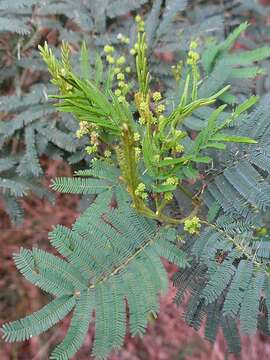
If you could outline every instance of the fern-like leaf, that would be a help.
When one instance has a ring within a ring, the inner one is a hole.
[[[75,308],[70,327],[64,340],[52,353],[51,358],[55,360],[69,359],[74,355],[81,345],[91,320],[92,311],[96,312],[96,333],[93,354],[99,358],[105,358],[111,350],[116,349],[122,346],[126,330],[126,298],[129,309],[130,330],[133,335],[144,333],[147,323],[149,314],[156,314],[159,309],[158,294],[166,292],[168,284],[167,274],[160,259],[160,255],[167,256],[168,260],[174,261],[179,265],[186,266],[187,262],[182,251],[172,244],[168,252],[160,241],[159,229],[154,222],[139,215],[126,203],[116,208],[111,208],[113,192],[107,191],[98,195],[95,203],[90,206],[75,223],[71,230],[59,225],[50,234],[51,242],[66,260],[60,258],[38,249],[28,250],[22,250],[15,258],[16,265],[25,278],[47,292],[56,296],[56,300],[66,296],[76,300]],[[30,330],[24,330],[25,321],[20,321],[22,334],[30,334]],[[7,340],[16,340],[18,336],[6,335]],[[44,331],[51,325],[47,322]],[[8,325],[4,325],[3,331],[7,330]],[[56,323],[54,316],[50,323]]]
[[[57,323],[61,320],[71,311],[75,304],[75,297],[68,295],[62,295],[43,307],[42,309],[22,319],[14,321],[15,322],[5,324],[2,329],[4,335],[3,336],[4,340],[11,342],[18,341],[23,341],[29,339],[42,333]]]
[[[61,360],[70,359],[78,350],[81,346],[87,333],[90,321],[92,317],[93,306],[94,302],[93,295],[92,291],[88,290],[84,290],[79,294],[79,298],[76,303],[75,308],[69,328],[66,335],[64,339],[53,351],[49,359],[56,360]]]
[[[98,194],[105,191],[110,189],[111,187],[108,183],[108,182],[97,179],[72,178],[57,178],[53,180],[51,187],[55,190],[63,193],[90,194]]]

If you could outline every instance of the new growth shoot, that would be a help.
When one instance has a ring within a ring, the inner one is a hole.
[[[40,48],[40,52],[49,69],[53,83],[59,88],[60,94],[51,98],[57,99],[56,107],[61,111],[73,113],[80,123],[76,134],[78,138],[88,135],[89,143],[85,149],[87,154],[117,165],[121,171],[120,179],[131,197],[133,205],[139,213],[162,222],[176,225],[184,222],[185,230],[193,234],[199,232],[200,220],[196,215],[200,201],[197,196],[189,193],[185,184],[191,173],[194,178],[198,177],[197,163],[211,163],[212,159],[204,153],[208,148],[225,149],[227,142],[235,142],[256,143],[252,138],[229,136],[224,131],[232,122],[257,101],[256,97],[252,97],[237,107],[231,115],[220,123],[219,116],[225,108],[224,104],[210,114],[207,125],[188,146],[186,146],[188,135],[183,125],[185,120],[197,109],[212,105],[219,97],[227,92],[230,86],[226,86],[207,98],[199,98],[199,89],[203,81],[200,74],[200,56],[197,42],[192,39],[186,59],[173,66],[173,74],[178,85],[183,89],[178,103],[172,111],[167,111],[166,100],[162,94],[152,86],[147,53],[147,39],[142,18],[138,14],[135,19],[137,26],[137,41],[130,50],[130,54],[135,57],[137,87],[132,82],[132,69],[127,64],[126,55],[120,54],[115,47],[109,44],[104,46],[103,59],[99,56],[96,61],[95,78],[90,80],[87,76],[88,51],[84,43],[81,50],[82,76],[75,75],[70,62],[70,51],[67,43],[62,44],[61,60],[57,60],[47,44]],[[191,198],[194,208],[188,217],[175,219],[166,214],[167,205],[174,200],[174,192],[178,189]],[[131,40],[120,33],[117,37],[121,45],[127,45]],[[108,73],[104,74],[103,65],[104,59],[108,66]],[[105,76],[108,81],[100,81]]]

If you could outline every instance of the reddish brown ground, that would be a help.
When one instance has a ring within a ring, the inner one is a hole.
[[[48,300],[40,291],[22,278],[15,268],[12,259],[12,254],[18,251],[21,246],[27,247],[38,246],[44,249],[49,248],[47,234],[55,224],[59,223],[69,226],[78,215],[77,208],[79,197],[57,194],[56,206],[53,206],[47,202],[32,198],[22,201],[26,217],[24,223],[19,228],[11,227],[9,221],[4,212],[0,210],[1,221],[0,248],[0,305],[1,323],[8,320],[13,320],[41,307]],[[202,337],[202,333],[197,333],[187,326],[181,318],[181,310],[171,303],[176,290],[170,285],[170,291],[166,297],[161,298],[161,309],[159,317],[151,323],[144,338],[131,338],[127,336],[124,348],[117,353],[110,356],[109,360],[192,360],[196,359],[221,360],[225,359],[223,337],[219,335],[218,340],[213,348]],[[7,344],[0,341],[0,360],[43,360],[48,359],[48,353],[64,336],[69,320],[67,318],[63,323],[38,338],[34,338],[27,342],[16,344]],[[269,359],[270,349],[270,340],[259,334],[249,339],[244,339],[244,349],[240,359],[251,360],[264,360]],[[54,161],[49,164],[43,163],[46,169],[47,183],[54,176],[71,175],[69,167],[61,162]],[[93,327],[91,327],[83,347],[73,359],[80,360],[90,359],[90,351],[93,338]],[[172,265],[167,265],[168,270],[171,275],[175,269]],[[234,358],[229,356],[230,360]]]

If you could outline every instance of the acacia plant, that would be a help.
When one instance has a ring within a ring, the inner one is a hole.
[[[146,37],[143,20],[137,15],[137,40],[130,53],[135,57],[137,81],[134,85],[131,69],[123,55],[117,54],[113,46],[105,45],[103,55],[109,65],[106,72],[98,62],[94,75],[89,70],[88,51],[83,43],[81,50],[81,75],[76,74],[71,67],[69,44],[63,43],[60,61],[56,57],[46,44],[39,49],[52,77],[52,83],[58,87],[60,94],[52,96],[58,111],[72,113],[78,121],[77,137],[90,136],[86,150],[92,157],[90,167],[76,172],[74,178],[55,178],[52,188],[64,193],[96,194],[96,198],[76,221],[71,229],[58,225],[49,235],[51,243],[63,257],[58,257],[38,249],[22,249],[14,257],[16,266],[26,279],[54,297],[52,301],[40,310],[21,319],[2,326],[5,341],[21,341],[44,332],[62,319],[74,308],[69,329],[63,341],[52,352],[51,359],[70,359],[82,345],[94,311],[96,332],[92,354],[98,358],[104,358],[113,350],[122,347],[126,331],[127,314],[131,335],[144,334],[150,314],[157,315],[159,308],[158,295],[166,292],[168,280],[161,256],[179,266],[180,270],[175,274],[174,283],[179,289],[176,300],[179,304],[187,290],[191,297],[186,312],[187,324],[200,328],[202,319],[206,317],[206,337],[213,342],[220,324],[223,329],[230,351],[239,352],[236,321],[239,315],[245,332],[253,332],[257,326],[258,314],[267,321],[267,310],[270,300],[268,276],[269,240],[257,212],[267,210],[270,186],[264,178],[270,169],[263,130],[254,131],[255,123],[263,120],[264,105],[250,115],[246,113],[259,99],[253,95],[229,112],[222,100],[231,98],[229,84],[205,97],[201,95],[204,88],[211,65],[235,40],[247,25],[243,24],[221,44],[211,43],[201,61],[196,40],[191,41],[187,58],[173,67],[177,88],[176,100],[171,103],[152,84],[148,66]],[[198,116],[205,119],[202,129],[195,135],[184,122]],[[187,215],[181,208],[175,198],[179,192],[190,199],[191,209]],[[208,179],[217,160],[216,152],[220,152],[223,165],[216,175]],[[244,65],[258,59],[258,53],[248,52]],[[243,68],[234,68],[235,72],[244,73]],[[210,210],[206,216],[204,202]],[[201,62],[206,74],[202,71]]]

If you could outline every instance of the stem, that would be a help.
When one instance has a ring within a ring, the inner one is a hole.
[[[167,200],[163,199],[159,206],[158,205],[157,210],[156,214],[158,215],[162,213],[161,212],[167,204],[168,202]]]
[[[123,153],[123,159],[119,159],[119,163],[121,170],[122,168],[123,179],[127,186],[127,189],[131,196],[134,206],[139,213],[149,218],[154,219],[163,223],[174,225],[178,225],[183,223],[189,218],[197,213],[199,209],[200,202],[198,200],[196,205],[193,210],[189,216],[182,219],[177,219],[167,216],[161,212],[168,203],[164,198],[158,206],[159,202],[157,198],[156,201],[157,211],[155,212],[148,207],[140,197],[136,195],[136,190],[138,186],[139,182],[139,178],[138,171],[136,163],[134,147],[134,134],[132,130],[128,125],[124,123],[122,135]],[[179,185],[180,190],[181,190],[194,202],[194,198],[192,198],[192,194],[187,191],[183,186]]]
[[[194,64],[192,66],[192,75],[193,79],[192,92],[192,101],[195,101],[197,99],[198,87],[198,75],[197,66],[198,65]]]
[[[168,216],[164,214],[159,214],[158,219],[159,221],[167,224],[176,225],[180,225],[184,219],[176,219]]]
[[[128,186],[128,190],[131,195],[133,202],[137,210],[139,207],[140,199],[136,196],[135,192],[139,183],[138,173],[137,169],[135,156],[134,137],[133,131],[129,128],[128,124],[124,124],[123,129],[123,137],[122,135],[124,157],[122,166],[123,170],[124,179]]]
[[[124,124],[123,129],[122,139],[123,143],[123,159],[120,159],[119,164],[122,170],[124,180],[127,185],[127,189],[131,196],[134,206],[138,212],[144,215],[149,218],[156,219],[156,214],[149,208],[145,205],[144,201],[140,197],[136,195],[136,190],[138,186],[139,182],[139,178],[137,166],[136,162],[134,140],[134,134],[132,130],[128,125],[129,124]]]

